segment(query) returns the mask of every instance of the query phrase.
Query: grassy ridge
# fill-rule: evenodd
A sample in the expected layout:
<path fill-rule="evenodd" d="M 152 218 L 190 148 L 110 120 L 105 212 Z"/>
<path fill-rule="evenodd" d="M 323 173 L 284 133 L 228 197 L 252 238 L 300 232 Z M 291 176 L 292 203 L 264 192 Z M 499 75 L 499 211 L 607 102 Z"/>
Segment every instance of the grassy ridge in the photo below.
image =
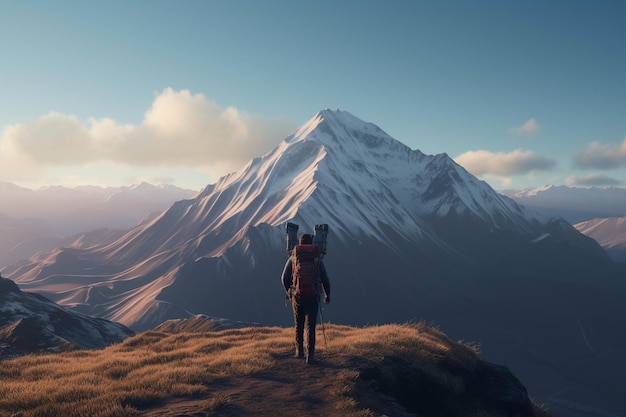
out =
<path fill-rule="evenodd" d="M 150 331 L 134 336 L 120 343 L 101 350 L 83 350 L 58 354 L 34 355 L 0 362 L 0 415 L 45 416 L 136 416 L 171 399 L 203 399 L 202 410 L 195 415 L 212 415 L 236 407 L 246 408 L 245 399 L 237 399 L 223 394 L 219 387 L 224 378 L 244 383 L 249 376 L 284 372 L 277 362 L 289 364 L 293 350 L 293 330 L 275 327 L 251 327 L 199 333 L 169 333 Z M 423 323 L 399 325 L 389 325 L 358 328 L 331 324 L 326 326 L 327 350 L 320 333 L 318 341 L 318 355 L 324 363 L 332 364 L 335 370 L 326 377 L 337 376 L 331 382 L 324 410 L 336 410 L 336 416 L 374 416 L 378 404 L 359 387 L 359 367 L 376 368 L 386 358 L 396 358 L 410 364 L 433 384 L 447 387 L 452 396 L 462 396 L 471 390 L 466 378 L 480 362 L 475 346 L 450 340 L 440 331 Z M 542 411 L 533 406 L 533 415 L 544 415 Z M 371 410 L 363 405 L 369 397 Z M 276 398 L 276 407 L 280 407 L 281 398 Z M 274 400 L 268 397 L 266 404 Z"/>

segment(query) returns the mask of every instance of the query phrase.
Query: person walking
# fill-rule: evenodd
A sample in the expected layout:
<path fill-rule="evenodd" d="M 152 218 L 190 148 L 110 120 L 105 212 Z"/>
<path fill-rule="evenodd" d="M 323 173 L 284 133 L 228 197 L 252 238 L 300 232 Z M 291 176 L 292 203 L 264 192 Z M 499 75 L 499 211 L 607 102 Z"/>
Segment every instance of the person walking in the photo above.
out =
<path fill-rule="evenodd" d="M 314 362 L 315 346 L 315 333 L 321 292 L 324 292 L 324 301 L 327 305 L 330 301 L 330 283 L 318 246 L 312 243 L 312 235 L 304 234 L 300 236 L 299 244 L 294 247 L 291 255 L 285 264 L 282 275 L 282 284 L 287 295 L 291 298 L 293 311 L 296 337 L 296 358 L 306 358 L 306 363 L 310 364 Z M 305 327 L 307 344 L 306 355 L 304 349 L 304 339 Z"/>

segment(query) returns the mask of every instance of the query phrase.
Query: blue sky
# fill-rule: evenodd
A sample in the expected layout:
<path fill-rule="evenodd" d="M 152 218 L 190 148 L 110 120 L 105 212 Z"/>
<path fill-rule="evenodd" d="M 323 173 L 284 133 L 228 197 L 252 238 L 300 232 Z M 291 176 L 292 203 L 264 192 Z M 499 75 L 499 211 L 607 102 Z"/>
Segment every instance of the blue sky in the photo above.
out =
<path fill-rule="evenodd" d="M 409 146 L 429 154 L 446 153 L 497 189 L 546 185 L 626 185 L 626 2 L 618 1 L 325 1 L 74 1 L 0 1 L 0 180 L 34 188 L 47 185 L 127 185 L 143 181 L 199 189 L 274 147 L 285 137 L 323 108 L 339 108 L 376 125 Z"/>

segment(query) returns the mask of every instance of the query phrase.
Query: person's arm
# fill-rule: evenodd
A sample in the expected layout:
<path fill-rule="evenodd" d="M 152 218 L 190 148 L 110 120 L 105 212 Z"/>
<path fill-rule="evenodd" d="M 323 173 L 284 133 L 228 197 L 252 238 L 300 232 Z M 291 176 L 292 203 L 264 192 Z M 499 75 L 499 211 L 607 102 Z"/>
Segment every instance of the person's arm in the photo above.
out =
<path fill-rule="evenodd" d="M 284 269 L 281 277 L 281 281 L 284 289 L 286 293 L 288 293 L 292 285 L 292 265 L 291 256 L 287 261 L 284 267 Z"/>
<path fill-rule="evenodd" d="M 325 295 L 324 301 L 327 305 L 330 301 L 330 282 L 323 262 L 320 262 L 320 276 L 324 293 Z"/>

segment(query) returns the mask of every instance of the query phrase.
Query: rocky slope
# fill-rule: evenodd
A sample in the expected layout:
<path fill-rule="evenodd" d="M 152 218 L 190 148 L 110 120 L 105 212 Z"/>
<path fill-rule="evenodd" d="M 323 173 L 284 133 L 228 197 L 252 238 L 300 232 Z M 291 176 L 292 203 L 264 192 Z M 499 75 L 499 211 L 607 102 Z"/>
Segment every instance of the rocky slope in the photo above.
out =
<path fill-rule="evenodd" d="M 39 352 L 54 352 L 71 350 L 81 348 L 101 348 L 121 341 L 135 333 L 122 325 L 102 319 L 88 317 L 57 305 L 49 300 L 39 295 L 22 292 L 13 281 L 0 277 L 0 359 L 10 357 Z"/>
<path fill-rule="evenodd" d="M 612 218 L 599 218 L 575 224 L 575 228 L 581 232 L 597 241 L 607 252 L 612 259 L 619 262 L 626 263 L 626 217 L 614 217 Z"/>

